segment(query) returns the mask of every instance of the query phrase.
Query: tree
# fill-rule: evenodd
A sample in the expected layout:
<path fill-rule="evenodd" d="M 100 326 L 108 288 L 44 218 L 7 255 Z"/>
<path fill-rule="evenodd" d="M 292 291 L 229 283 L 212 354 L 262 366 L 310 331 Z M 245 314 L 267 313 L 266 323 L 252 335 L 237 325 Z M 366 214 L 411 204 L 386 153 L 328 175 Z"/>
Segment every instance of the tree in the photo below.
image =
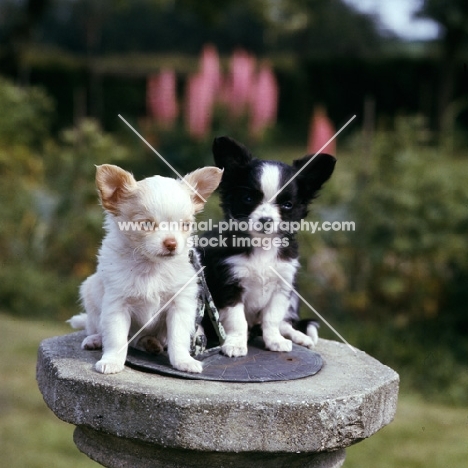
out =
<path fill-rule="evenodd" d="M 468 43 L 468 2 L 465 0 L 423 0 L 422 9 L 416 14 L 420 17 L 431 18 L 440 24 L 442 31 L 441 41 L 443 54 L 440 65 L 440 77 L 437 108 L 437 114 L 436 129 L 443 130 L 444 115 L 449 105 L 453 98 L 456 70 L 461 53 L 464 48 Z"/>
<path fill-rule="evenodd" d="M 342 0 L 281 0 L 275 10 L 275 17 L 280 33 L 278 44 L 280 48 L 282 43 L 293 48 L 301 58 L 307 58 L 311 56 L 334 56 L 347 57 L 369 55 L 378 51 L 382 42 L 382 36 L 378 30 L 376 18 L 359 12 Z"/>
<path fill-rule="evenodd" d="M 0 25 L 4 30 L 0 37 L 0 45 L 3 50 L 0 53 L 0 69 L 12 74 L 18 73 L 20 67 L 21 55 L 25 45 L 31 41 L 33 30 L 35 26 L 42 16 L 49 5 L 50 0 L 28 0 L 24 2 L 16 2 L 7 0 L 0 7 Z M 2 21 L 2 16 L 6 19 Z"/>
<path fill-rule="evenodd" d="M 222 53 L 228 53 L 239 46 L 258 54 L 281 51 L 294 52 L 303 57 L 320 54 L 346 56 L 373 53 L 381 40 L 373 19 L 356 11 L 342 0 L 226 0 L 222 2 L 215 0 L 53 0 L 4 0 L 0 5 L 0 41 L 14 45 L 20 42 L 26 45 L 34 38 L 36 42 L 52 44 L 76 53 L 100 54 L 135 51 L 146 52 L 182 52 L 196 54 L 206 42 L 216 43 Z"/>

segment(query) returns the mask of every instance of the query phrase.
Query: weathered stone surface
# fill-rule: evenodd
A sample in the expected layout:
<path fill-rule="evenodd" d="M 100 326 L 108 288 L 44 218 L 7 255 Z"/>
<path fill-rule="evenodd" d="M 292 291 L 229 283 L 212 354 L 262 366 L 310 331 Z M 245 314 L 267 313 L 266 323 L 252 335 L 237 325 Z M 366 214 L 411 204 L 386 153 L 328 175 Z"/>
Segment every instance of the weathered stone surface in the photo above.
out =
<path fill-rule="evenodd" d="M 109 468 L 153 468 L 157 467 L 170 468 L 205 468 L 209 467 L 216 468 L 273 468 L 339 468 L 343 465 L 346 453 L 344 449 L 332 452 L 310 453 L 287 453 L 243 452 L 236 453 L 230 452 L 205 452 L 189 450 L 166 448 L 133 440 L 121 438 L 80 426 L 75 429 L 74 436 L 75 443 L 80 450 L 99 463 Z"/>
<path fill-rule="evenodd" d="M 113 375 L 102 375 L 93 370 L 93 366 L 100 356 L 100 352 L 80 350 L 80 344 L 84 335 L 80 332 L 44 340 L 40 346 L 37 369 L 37 380 L 46 403 L 59 418 L 81 427 L 81 434 L 90 429 L 167 448 L 214 452 L 283 452 L 290 453 L 331 451 L 341 449 L 373 434 L 392 420 L 396 409 L 399 377 L 395 372 L 361 351 L 354 352 L 346 345 L 332 341 L 320 340 L 317 349 L 326 363 L 316 376 L 292 381 L 257 383 L 233 383 L 187 380 L 144 373 L 127 368 L 121 373 Z"/>

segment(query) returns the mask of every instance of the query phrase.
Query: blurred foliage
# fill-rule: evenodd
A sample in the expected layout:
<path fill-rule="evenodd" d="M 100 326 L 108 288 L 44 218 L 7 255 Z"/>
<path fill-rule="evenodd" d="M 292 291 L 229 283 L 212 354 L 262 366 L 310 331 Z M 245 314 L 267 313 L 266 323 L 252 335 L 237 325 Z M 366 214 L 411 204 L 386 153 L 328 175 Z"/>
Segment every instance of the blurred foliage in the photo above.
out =
<path fill-rule="evenodd" d="M 51 115 L 53 109 L 53 105 L 51 100 L 44 91 L 38 88 L 33 88 L 25 90 L 15 86 L 0 76 L 0 110 L 0 142 L 4 145 L 23 145 L 36 147 L 43 143 L 44 139 L 48 133 Z"/>
<path fill-rule="evenodd" d="M 441 31 L 441 51 L 437 91 L 437 109 L 433 119 L 434 121 L 433 127 L 444 132 L 450 129 L 446 123 L 447 113 L 450 112 L 450 107 L 455 97 L 455 81 L 460 62 L 468 49 L 468 2 L 465 0 L 422 0 L 421 7 L 418 16 L 432 19 L 439 23 Z M 466 87 L 464 87 L 464 102 L 460 103 L 466 108 Z M 465 71 L 464 81 L 466 84 L 466 64 L 464 65 Z"/>
<path fill-rule="evenodd" d="M 459 331 L 468 329 L 466 305 L 456 310 L 451 296 L 456 289 L 461 300 L 460 287 L 455 286 L 457 281 L 463 282 L 468 269 L 466 238 L 468 230 L 468 194 L 466 190 L 466 156 L 452 156 L 445 146 L 433 146 L 424 120 L 418 117 L 397 119 L 393 130 L 376 132 L 371 150 L 367 152 L 362 136 L 357 136 L 350 145 L 350 152 L 361 157 L 339 161 L 337 172 L 327 188 L 328 206 L 322 209 L 322 218 L 331 221 L 351 220 L 355 222 L 355 232 L 337 232 L 321 233 L 318 245 L 323 245 L 309 260 L 309 270 L 321 275 L 318 294 L 338 295 L 335 301 L 339 307 L 348 310 L 363 319 L 385 318 L 400 326 L 425 320 L 437 320 L 439 325 L 444 323 L 458 326 Z M 343 163 L 350 172 L 343 176 L 339 172 Z M 327 277 L 325 267 L 331 263 L 334 268 Z"/>
<path fill-rule="evenodd" d="M 75 53 L 100 54 L 133 51 L 145 52 L 156 51 L 197 53 L 206 42 L 215 42 L 222 52 L 228 52 L 239 46 L 260 54 L 274 50 L 296 52 L 300 55 L 319 54 L 350 54 L 354 56 L 379 50 L 381 39 L 373 19 L 356 11 L 341 0 L 281 0 L 273 2 L 269 0 L 226 0 L 222 2 L 214 0 L 197 1 L 193 0 L 102 0 L 98 2 L 90 0 L 31 0 L 20 2 L 13 0 L 4 0 L 0 6 L 0 26 L 4 31 L 0 36 L 0 41 L 6 43 L 14 42 L 17 35 L 12 23 L 22 25 L 22 39 L 44 44 L 53 44 Z M 31 16 L 29 12 L 31 5 L 36 5 L 37 14 Z"/>
<path fill-rule="evenodd" d="M 453 405 L 468 405 L 468 394 L 466 390 L 468 383 L 468 367 L 465 359 L 468 354 L 468 340 L 465 334 L 459 333 L 452 328 L 448 328 L 441 317 L 440 320 L 412 322 L 410 326 L 403 327 L 398 323 L 393 323 L 389 320 L 374 318 L 366 320 L 353 321 L 345 319 L 339 323 L 339 328 L 350 343 L 365 351 L 398 372 L 401 380 L 401 388 L 403 392 L 415 392 L 433 401 L 438 401 Z M 324 331 L 323 336 L 335 339 L 328 331 Z M 444 309 L 441 314 L 450 314 L 450 309 Z"/>
<path fill-rule="evenodd" d="M 48 253 L 44 258 L 47 265 L 65 275 L 74 274 L 80 278 L 91 273 L 94 267 L 93 257 L 96 251 L 96 239 L 101 236 L 102 216 L 102 209 L 98 206 L 96 190 L 94 185 L 95 165 L 112 162 L 119 163 L 128 157 L 128 150 L 120 145 L 109 135 L 102 132 L 94 120 L 82 120 L 78 127 L 63 131 L 58 142 L 52 142 L 47 149 L 47 164 L 45 172 L 46 186 L 45 194 L 54 206 L 53 211 L 48 223 L 44 246 Z"/>
<path fill-rule="evenodd" d="M 227 135 L 243 143 L 253 151 L 259 150 L 264 146 L 272 145 L 276 138 L 276 132 L 270 128 L 265 131 L 261 139 L 252 137 L 249 131 L 249 123 L 246 115 L 236 119 L 230 118 L 226 111 L 219 106 L 215 106 L 212 124 L 206 134 L 196 140 L 189 135 L 184 123 L 179 119 L 172 129 L 162 128 L 152 119 L 139 119 L 138 124 L 145 138 L 181 174 L 190 172 L 200 167 L 213 164 L 213 158 L 211 150 L 212 143 L 214 138 L 221 135 Z M 151 164 L 154 168 L 154 172 L 164 176 L 172 177 L 173 173 L 171 169 L 149 150 L 145 152 L 150 154 Z M 142 177 L 147 176 L 148 161 L 144 158 L 134 162 L 135 172 Z"/>
<path fill-rule="evenodd" d="M 2 264 L 0 271 L 0 303 L 13 313 L 20 315 L 67 315 L 71 306 L 76 302 L 76 289 L 79 281 L 93 270 L 95 253 L 102 226 L 102 212 L 98 205 L 94 185 L 94 164 L 120 160 L 127 156 L 127 151 L 116 143 L 110 136 L 103 134 L 95 122 L 86 119 L 76 128 L 64 131 L 56 141 L 51 138 L 46 124 L 51 108 L 50 102 L 43 92 L 37 89 L 20 89 L 2 79 L 0 83 L 0 107 L 2 116 L 8 115 L 10 121 L 1 120 L 0 165 L 0 260 Z"/>
<path fill-rule="evenodd" d="M 201 139 L 197 140 L 190 137 L 184 126 L 183 122 L 179 121 L 171 129 L 161 128 L 153 119 L 139 119 L 138 124 L 146 140 L 168 161 L 182 175 L 192 171 L 200 167 L 212 164 L 211 145 L 214 136 L 221 133 L 210 132 Z M 151 158 L 156 173 L 168 177 L 172 177 L 173 173 L 171 169 L 155 155 L 151 152 Z M 139 166 L 136 172 L 143 176 L 147 176 L 147 172 L 144 167 Z"/>
<path fill-rule="evenodd" d="M 468 270 L 468 259 L 466 255 L 466 234 L 468 230 L 468 195 L 466 187 L 465 159 L 457 160 L 443 147 L 435 147 L 429 144 L 429 134 L 423 118 L 399 118 L 392 132 L 381 132 L 376 135 L 371 156 L 368 160 L 363 156 L 361 169 L 357 173 L 353 197 L 349 201 L 348 208 L 351 219 L 355 219 L 357 226 L 356 233 L 348 237 L 350 290 L 349 301 L 358 310 L 378 307 L 405 321 L 436 317 L 443 313 L 448 291 L 447 287 L 452 281 L 456 269 Z M 466 317 L 459 316 L 461 321 L 468 325 Z"/>
<path fill-rule="evenodd" d="M 44 161 L 41 155 L 41 150 L 45 144 L 48 132 L 47 122 L 52 108 L 50 101 L 40 89 L 23 90 L 2 79 L 0 83 L 0 201 L 0 256 L 2 264 L 0 271 L 0 285 L 2 302 L 9 305 L 14 312 L 32 313 L 34 307 L 36 294 L 41 294 L 41 288 L 31 288 L 31 275 L 39 281 L 46 282 L 46 278 L 37 268 L 41 238 L 41 231 L 38 227 L 39 215 L 34 206 L 34 198 L 33 193 L 41 187 L 44 181 Z M 57 300 L 56 298 L 44 298 L 48 304 Z"/>
<path fill-rule="evenodd" d="M 455 48 L 457 53 L 464 42 L 466 43 L 468 36 L 468 3 L 464 0 L 423 0 L 418 16 L 425 18 L 430 18 L 438 22 L 442 27 L 444 40 L 447 48 Z"/>
<path fill-rule="evenodd" d="M 283 50 L 288 49 L 295 51 L 303 58 L 320 57 L 356 57 L 375 56 L 382 48 L 384 38 L 378 28 L 377 19 L 368 14 L 364 15 L 341 0 L 287 0 L 279 3 L 275 12 L 276 25 L 282 29 L 280 36 Z M 390 39 L 388 32 L 386 39 Z"/>
<path fill-rule="evenodd" d="M 37 24 L 48 7 L 52 2 L 49 0 L 24 0 L 20 1 L 8 0 L 3 0 L 0 3 L 0 67 L 4 73 L 14 73 L 19 71 L 21 58 L 27 48 L 33 39 L 34 29 Z"/>

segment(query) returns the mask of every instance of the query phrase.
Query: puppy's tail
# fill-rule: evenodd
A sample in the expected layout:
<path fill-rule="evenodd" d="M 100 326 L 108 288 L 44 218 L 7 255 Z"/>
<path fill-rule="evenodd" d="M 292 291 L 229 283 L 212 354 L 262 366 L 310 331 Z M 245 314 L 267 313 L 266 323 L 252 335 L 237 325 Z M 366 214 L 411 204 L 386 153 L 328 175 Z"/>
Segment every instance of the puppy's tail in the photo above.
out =
<path fill-rule="evenodd" d="M 72 328 L 77 329 L 85 329 L 86 327 L 87 315 L 86 313 L 83 313 L 76 315 L 66 321 L 71 325 Z"/>

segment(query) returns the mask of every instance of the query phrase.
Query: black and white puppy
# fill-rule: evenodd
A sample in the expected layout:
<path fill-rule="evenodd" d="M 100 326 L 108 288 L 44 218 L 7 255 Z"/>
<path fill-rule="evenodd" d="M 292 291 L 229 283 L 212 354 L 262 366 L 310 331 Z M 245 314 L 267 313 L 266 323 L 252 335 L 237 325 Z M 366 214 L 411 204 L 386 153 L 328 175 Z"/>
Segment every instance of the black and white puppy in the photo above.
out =
<path fill-rule="evenodd" d="M 333 172 L 336 160 L 332 155 L 319 154 L 299 173 L 312 157 L 308 156 L 294 161 L 292 166 L 276 161 L 254 159 L 246 147 L 226 136 L 214 139 L 213 153 L 216 166 L 224 171 L 219 189 L 225 220 L 218 224 L 218 228 L 205 234 L 205 247 L 198 249 L 209 289 L 220 314 L 220 320 L 226 332 L 226 339 L 222 346 L 223 353 L 232 357 L 247 355 L 248 330 L 260 324 L 266 348 L 273 351 L 292 351 L 292 342 L 311 348 L 316 344 L 318 338 L 316 326 L 305 327 L 304 334 L 294 328 L 299 320 L 299 302 L 290 285 L 296 287 L 296 274 L 299 266 L 296 236 L 298 221 L 306 217 L 309 204 Z M 281 190 L 284 185 L 294 176 L 292 181 Z M 295 229 L 290 229 L 294 221 Z"/>

